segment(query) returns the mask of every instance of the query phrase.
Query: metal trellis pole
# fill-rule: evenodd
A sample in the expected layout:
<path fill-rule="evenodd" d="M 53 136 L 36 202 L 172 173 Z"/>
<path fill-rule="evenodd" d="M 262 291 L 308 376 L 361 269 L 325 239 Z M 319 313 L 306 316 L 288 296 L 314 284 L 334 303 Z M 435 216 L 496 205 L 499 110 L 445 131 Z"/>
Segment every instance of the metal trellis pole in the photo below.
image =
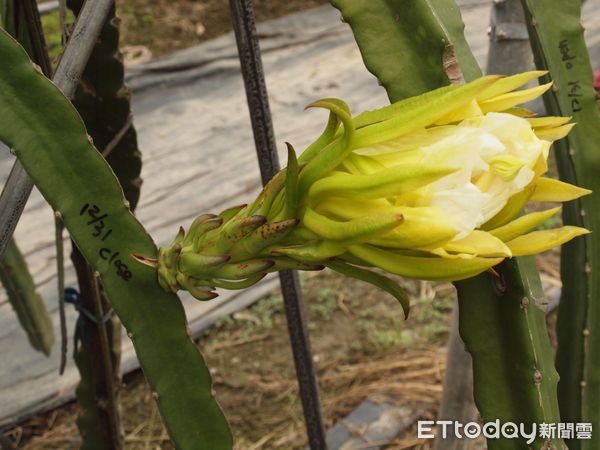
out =
<path fill-rule="evenodd" d="M 53 80 L 66 97 L 72 97 L 108 14 L 114 0 L 95 0 L 86 2 L 56 70 Z M 13 166 L 0 197 L 0 257 L 4 252 L 6 246 L 13 234 L 34 184 L 17 159 Z"/>
<path fill-rule="evenodd" d="M 230 0 L 231 11 L 252 126 L 263 185 L 267 183 L 280 168 L 269 106 L 253 9 L 251 0 Z M 314 450 L 326 450 L 325 431 L 321 409 L 318 386 L 313 363 L 298 277 L 295 271 L 286 270 L 279 273 L 288 327 L 304 414 L 310 448 Z"/>

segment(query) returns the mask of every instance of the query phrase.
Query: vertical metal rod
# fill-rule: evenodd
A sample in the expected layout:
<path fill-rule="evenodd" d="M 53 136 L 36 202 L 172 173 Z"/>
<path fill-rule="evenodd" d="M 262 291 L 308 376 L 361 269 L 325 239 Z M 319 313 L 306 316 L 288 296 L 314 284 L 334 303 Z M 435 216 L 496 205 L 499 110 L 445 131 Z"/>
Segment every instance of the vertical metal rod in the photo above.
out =
<path fill-rule="evenodd" d="M 52 67 L 47 48 L 39 12 L 37 6 L 37 2 L 34 0 L 25 0 L 20 2 L 20 5 L 23 9 L 25 20 L 29 34 L 30 41 L 32 46 L 32 60 L 40 66 L 45 76 L 50 77 L 52 76 Z"/>
<path fill-rule="evenodd" d="M 254 15 L 251 0 L 230 0 L 230 6 L 246 93 L 263 185 L 267 183 L 280 168 L 268 100 Z M 325 432 L 319 396 L 318 386 L 314 368 L 298 277 L 295 271 L 284 270 L 279 273 L 284 303 L 300 394 L 303 407 L 309 443 L 311 450 L 326 450 Z"/>
<path fill-rule="evenodd" d="M 62 56 L 53 78 L 54 82 L 66 97 L 72 97 L 107 16 L 114 0 L 95 0 L 86 2 L 77 22 L 75 28 Z M 17 160 L 14 164 L 0 197 L 0 257 L 4 252 L 7 244 L 12 236 L 33 187 L 33 182 L 22 167 L 21 163 Z"/>

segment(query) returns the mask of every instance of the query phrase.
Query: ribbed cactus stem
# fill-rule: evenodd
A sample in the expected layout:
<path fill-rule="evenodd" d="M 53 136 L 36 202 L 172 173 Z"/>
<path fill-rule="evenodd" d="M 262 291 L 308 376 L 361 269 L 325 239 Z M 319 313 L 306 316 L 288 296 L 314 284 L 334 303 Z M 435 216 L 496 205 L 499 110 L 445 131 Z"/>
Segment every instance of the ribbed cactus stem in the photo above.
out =
<path fill-rule="evenodd" d="M 123 445 L 118 391 L 120 383 L 119 364 L 121 348 L 121 326 L 100 286 L 100 281 L 74 244 L 72 258 L 76 268 L 80 289 L 80 308 L 86 311 L 80 313 L 75 336 L 75 359 L 82 377 L 77 392 L 81 407 L 78 424 L 82 438 L 82 449 L 107 448 L 121 449 Z M 125 197 L 133 212 L 139 200 L 141 160 L 131 116 L 130 93 L 124 82 L 124 67 L 119 51 L 119 22 L 113 5 L 100 34 L 99 41 L 92 52 L 73 102 L 80 113 L 91 137 L 111 166 L 124 190 Z M 79 0 L 68 0 L 66 5 L 78 16 L 84 2 Z M 100 355 L 93 359 L 89 355 Z M 95 317 L 95 323 L 88 318 Z"/>
<path fill-rule="evenodd" d="M 64 223 L 80 251 L 94 269 L 101 273 L 104 290 L 112 306 L 130 335 L 141 366 L 155 397 L 166 427 L 176 447 L 184 449 L 207 448 L 231 450 L 232 437 L 226 420 L 212 395 L 210 375 L 197 348 L 188 335 L 183 307 L 177 297 L 162 290 L 156 281 L 156 271 L 135 263 L 131 257 L 134 253 L 156 256 L 157 250 L 149 235 L 131 213 L 123 196 L 123 191 L 110 167 L 91 143 L 79 116 L 71 104 L 52 83 L 34 68 L 23 49 L 4 31 L 0 29 L 0 58 L 12 70 L 0 71 L 0 139 L 12 148 L 44 197 L 55 211 L 60 212 Z"/>
<path fill-rule="evenodd" d="M 25 260 L 14 240 L 11 240 L 0 262 L 0 281 L 23 329 L 26 333 L 32 347 L 37 350 L 49 356 L 54 340 L 53 325 L 43 300 L 36 291 L 35 285 Z"/>
<path fill-rule="evenodd" d="M 558 7 L 550 0 L 522 1 L 527 17 L 536 66 L 549 71 L 555 86 L 543 98 L 549 113 L 572 116 L 577 125 L 569 136 L 554 147 L 560 178 L 568 182 L 575 182 L 595 192 L 586 198 L 568 203 L 563 210 L 564 223 L 584 225 L 593 230 L 600 229 L 599 188 L 600 154 L 597 147 L 600 137 L 600 116 L 592 83 L 592 71 L 581 22 L 582 1 L 576 0 L 564 0 Z M 598 269 L 600 262 L 600 239 L 596 232 L 587 237 L 576 239 L 563 248 L 561 262 L 562 293 L 557 325 L 558 346 L 556 360 L 560 376 L 559 399 L 562 422 L 589 422 L 595 431 L 600 429 L 600 317 L 600 276 Z M 591 439 L 569 439 L 568 444 L 571 449 L 596 449 L 600 444 L 600 433 L 592 432 Z"/>
<path fill-rule="evenodd" d="M 520 258 L 519 264 L 515 261 L 507 261 L 497 268 L 498 275 L 484 274 L 470 280 L 456 283 L 459 298 L 460 330 L 464 341 L 473 358 L 475 400 L 484 422 L 498 419 L 502 422 L 524 423 L 529 426 L 542 423 L 556 423 L 560 421 L 556 396 L 556 386 L 558 379 L 553 363 L 552 352 L 546 328 L 544 296 L 535 267 L 533 258 Z M 526 445 L 522 439 L 490 439 L 487 447 L 491 449 L 518 449 Z M 552 443 L 556 449 L 567 449 L 561 439 L 554 439 Z M 545 443 L 544 439 L 536 437 L 533 448 L 542 448 Z"/>
<path fill-rule="evenodd" d="M 42 299 L 35 290 L 35 285 L 24 258 L 21 254 L 14 240 L 10 239 L 0 264 L 0 278 L 3 282 L 11 304 L 15 310 L 19 320 L 27 334 L 32 347 L 49 355 L 54 341 L 53 326 L 45 305 Z M 26 50 L 30 56 L 41 68 L 45 75 L 49 76 L 51 72 L 51 67 L 39 18 L 34 0 L 17 1 L 13 0 L 0 0 L 0 26 L 17 39 Z"/>

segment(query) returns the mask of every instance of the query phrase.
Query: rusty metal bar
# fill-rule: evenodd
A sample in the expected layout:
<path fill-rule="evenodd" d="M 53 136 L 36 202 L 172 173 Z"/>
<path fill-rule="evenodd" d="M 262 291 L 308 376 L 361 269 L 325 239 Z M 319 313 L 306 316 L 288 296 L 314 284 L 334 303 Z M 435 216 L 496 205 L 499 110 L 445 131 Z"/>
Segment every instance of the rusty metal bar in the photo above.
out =
<path fill-rule="evenodd" d="M 230 0 L 230 6 L 249 110 L 263 185 L 267 183 L 280 168 L 271 117 L 253 9 L 251 0 Z M 288 327 L 307 431 L 310 448 L 314 450 L 326 450 L 325 431 L 321 409 L 317 379 L 315 374 L 300 287 L 297 272 L 286 270 L 279 273 Z"/>

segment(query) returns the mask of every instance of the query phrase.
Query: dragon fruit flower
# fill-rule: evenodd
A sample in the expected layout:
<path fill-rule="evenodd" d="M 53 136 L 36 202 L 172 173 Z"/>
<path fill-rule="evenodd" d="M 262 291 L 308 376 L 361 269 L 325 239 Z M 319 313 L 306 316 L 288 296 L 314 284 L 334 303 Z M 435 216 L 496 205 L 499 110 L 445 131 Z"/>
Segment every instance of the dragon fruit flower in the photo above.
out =
<path fill-rule="evenodd" d="M 203 215 L 196 219 L 187 234 L 181 229 L 172 245 L 159 250 L 158 261 L 143 260 L 157 267 L 161 286 L 170 291 L 185 289 L 201 300 L 216 297 L 215 288 L 242 289 L 255 283 L 267 273 L 283 269 L 318 270 L 326 267 L 376 285 L 396 296 L 408 311 L 407 295 L 384 272 L 418 279 L 454 281 L 474 276 L 510 257 L 540 253 L 589 232 L 585 229 L 571 226 L 541 230 L 534 230 L 558 212 L 559 207 L 520 215 L 527 202 L 565 202 L 591 192 L 544 176 L 551 143 L 566 136 L 573 126 L 567 117 L 537 117 L 519 105 L 541 96 L 552 84 L 516 90 L 545 72 L 533 71 L 509 77 L 487 76 L 463 85 L 448 86 L 352 117 L 348 106 L 339 99 L 321 99 L 308 106 L 328 109 L 331 115 L 321 136 L 298 157 L 288 143 L 288 167 L 279 172 L 265 187 L 253 203 L 229 209 L 218 215 Z"/>

